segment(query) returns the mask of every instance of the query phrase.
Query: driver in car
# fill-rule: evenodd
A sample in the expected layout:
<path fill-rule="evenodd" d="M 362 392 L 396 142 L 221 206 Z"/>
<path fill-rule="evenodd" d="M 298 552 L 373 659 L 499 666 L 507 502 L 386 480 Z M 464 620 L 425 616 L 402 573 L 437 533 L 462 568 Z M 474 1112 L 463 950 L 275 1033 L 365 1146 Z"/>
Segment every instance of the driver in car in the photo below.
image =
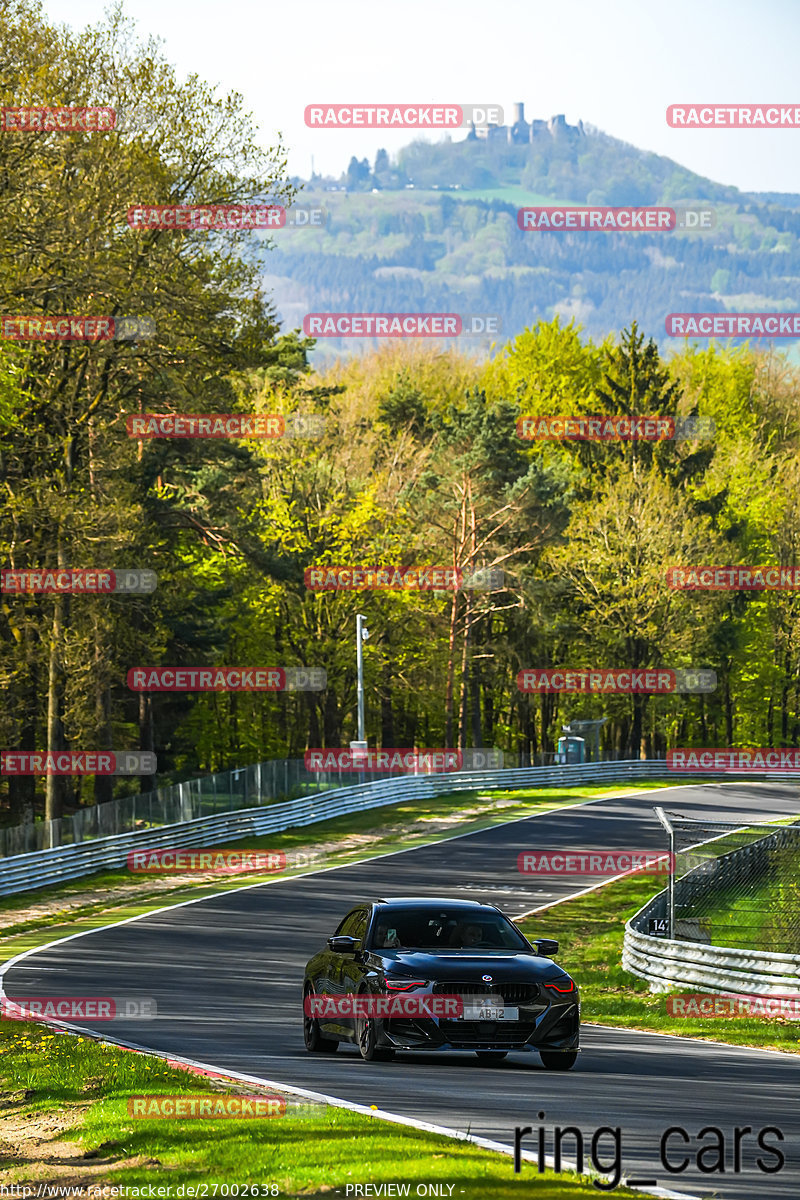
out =
<path fill-rule="evenodd" d="M 379 923 L 376 930 L 376 944 L 377 948 L 385 948 L 389 949 L 401 947 L 401 943 L 396 929 L 384 924 Z"/>
<path fill-rule="evenodd" d="M 483 942 L 483 931 L 480 925 L 472 923 L 467 923 L 456 928 L 451 939 L 451 945 L 460 948 L 471 948 Z"/>

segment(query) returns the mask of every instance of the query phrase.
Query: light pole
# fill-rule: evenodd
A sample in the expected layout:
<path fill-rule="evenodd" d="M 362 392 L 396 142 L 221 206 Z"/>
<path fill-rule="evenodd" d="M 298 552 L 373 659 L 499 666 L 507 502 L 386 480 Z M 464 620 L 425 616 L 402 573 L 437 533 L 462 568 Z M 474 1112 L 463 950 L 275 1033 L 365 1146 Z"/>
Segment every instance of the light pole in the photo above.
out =
<path fill-rule="evenodd" d="M 357 681 L 358 723 L 358 742 L 359 748 L 366 748 L 365 729 L 364 704 L 363 663 L 362 643 L 367 640 L 370 636 L 365 624 L 366 618 L 358 613 L 356 617 L 357 629 Z"/>

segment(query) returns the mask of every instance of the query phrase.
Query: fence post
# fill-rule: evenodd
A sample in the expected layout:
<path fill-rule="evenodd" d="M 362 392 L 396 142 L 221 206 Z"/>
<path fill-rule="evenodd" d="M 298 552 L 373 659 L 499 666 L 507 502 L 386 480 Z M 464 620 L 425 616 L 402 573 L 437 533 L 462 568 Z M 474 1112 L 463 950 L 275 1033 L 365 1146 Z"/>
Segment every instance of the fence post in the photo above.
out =
<path fill-rule="evenodd" d="M 674 939 L 674 884 L 676 863 L 675 858 L 675 836 L 674 829 L 662 807 L 654 807 L 655 814 L 669 835 L 670 867 L 667 892 L 668 922 L 668 935 L 669 939 Z"/>

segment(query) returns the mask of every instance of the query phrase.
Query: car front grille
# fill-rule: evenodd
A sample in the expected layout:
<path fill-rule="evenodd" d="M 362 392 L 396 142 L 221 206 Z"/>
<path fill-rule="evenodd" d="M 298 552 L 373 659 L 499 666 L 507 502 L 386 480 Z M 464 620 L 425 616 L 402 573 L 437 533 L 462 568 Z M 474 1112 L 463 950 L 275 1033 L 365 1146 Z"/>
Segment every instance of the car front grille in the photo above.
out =
<path fill-rule="evenodd" d="M 546 993 L 541 994 L 538 984 L 494 981 L 491 983 L 453 980 L 434 983 L 433 992 L 439 994 L 470 996 L 502 995 L 504 1004 L 511 1006 L 532 1005 L 542 1010 L 548 1006 L 549 998 Z"/>

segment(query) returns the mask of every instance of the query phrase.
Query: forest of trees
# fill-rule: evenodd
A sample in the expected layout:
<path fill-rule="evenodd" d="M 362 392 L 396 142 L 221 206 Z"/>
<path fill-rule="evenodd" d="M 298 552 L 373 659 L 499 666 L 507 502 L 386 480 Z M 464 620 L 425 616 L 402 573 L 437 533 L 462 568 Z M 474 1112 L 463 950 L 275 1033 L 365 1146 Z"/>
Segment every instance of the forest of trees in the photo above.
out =
<path fill-rule="evenodd" d="M 791 592 L 680 592 L 666 586 L 666 569 L 681 564 L 800 564 L 799 373 L 783 356 L 748 349 L 688 348 L 666 362 L 640 329 L 633 296 L 626 329 L 598 344 L 571 323 L 535 321 L 487 362 L 439 345 L 397 341 L 319 374 L 308 365 L 313 342 L 278 328 L 249 234 L 129 229 L 124 216 L 132 204 L 255 202 L 264 193 L 290 203 L 283 147 L 263 153 L 238 95 L 219 99 L 196 77 L 180 83 L 154 46 L 137 46 L 117 15 L 101 29 L 79 35 L 50 26 L 32 0 L 13 0 L 0 33 L 0 101 L 145 106 L 159 118 L 145 133 L 0 135 L 0 314 L 127 314 L 152 318 L 156 334 L 136 341 L 29 342 L 0 339 L 0 520 L 3 567 L 145 567 L 158 572 L 158 590 L 146 596 L 2 596 L 0 741 L 6 749 L 153 749 L 161 780 L 179 779 L 322 746 L 346 746 L 356 735 L 355 613 L 365 613 L 372 636 L 364 648 L 368 742 L 385 746 L 491 746 L 530 753 L 550 750 L 569 718 L 607 717 L 602 748 L 625 757 L 649 756 L 679 745 L 799 745 L 800 736 L 800 596 Z M 515 685 L 520 668 L 548 666 L 710 667 L 718 675 L 718 690 L 707 696 L 525 696 Z M 131 666 L 323 666 L 324 692 L 137 695 L 126 686 Z M 700 415 L 714 418 L 716 437 L 702 441 L 571 443 L 522 441 L 515 428 L 520 415 L 573 414 Z M 312 592 L 303 583 L 307 566 L 328 563 L 500 567 L 504 586 L 492 592 Z M 135 413 L 299 413 L 325 416 L 322 438 L 134 440 L 126 433 L 126 416 Z M 152 786 L 153 779 L 3 778 L 0 799 L 12 821 Z"/>
<path fill-rule="evenodd" d="M 666 350 L 665 318 L 669 312 L 747 310 L 756 302 L 764 308 L 793 311 L 800 270 L 800 215 L 784 208 L 741 202 L 721 208 L 712 202 L 713 228 L 698 232 L 521 232 L 516 221 L 520 204 L 500 199 L 458 198 L 458 193 L 383 192 L 379 195 L 352 193 L 315 194 L 328 215 L 324 229 L 298 231 L 280 239 L 268 265 L 276 284 L 276 300 L 280 309 L 291 312 L 287 302 L 301 294 L 309 311 L 445 311 L 493 313 L 500 317 L 504 334 L 510 338 L 537 320 L 574 316 L 593 337 L 600 339 L 633 319 Z M 332 339 L 322 349 L 352 353 L 352 343 Z"/>

